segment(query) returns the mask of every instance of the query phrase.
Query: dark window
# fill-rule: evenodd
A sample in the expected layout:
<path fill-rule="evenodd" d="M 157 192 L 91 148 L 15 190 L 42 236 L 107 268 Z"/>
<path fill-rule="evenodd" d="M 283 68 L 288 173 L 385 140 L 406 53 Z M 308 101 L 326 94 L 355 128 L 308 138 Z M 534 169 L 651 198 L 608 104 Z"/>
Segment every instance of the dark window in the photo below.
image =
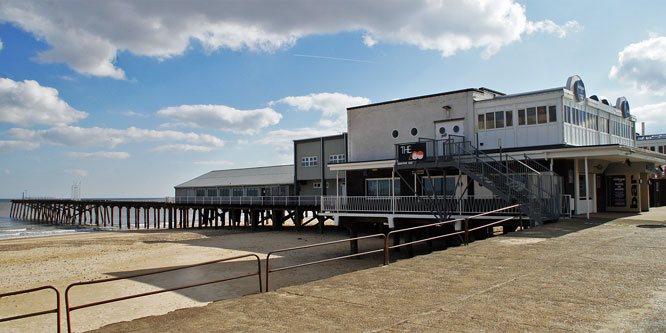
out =
<path fill-rule="evenodd" d="M 212 197 L 216 197 L 217 195 L 217 189 L 208 189 L 207 194 L 207 196 Z"/>
<path fill-rule="evenodd" d="M 488 112 L 490 113 L 486 113 L 486 128 L 489 129 L 493 129 L 495 128 L 494 117 L 494 112 Z"/>
<path fill-rule="evenodd" d="M 665 147 L 662 146 L 657 147 L 659 148 L 659 153 L 664 153 L 664 149 L 663 148 Z"/>
<path fill-rule="evenodd" d="M 526 119 L 525 110 L 523 109 L 519 109 L 518 112 L 518 125 L 525 125 L 526 123 Z"/>
<path fill-rule="evenodd" d="M 512 118 L 513 112 L 511 111 L 506 111 L 505 115 L 506 119 L 506 124 L 505 122 L 506 127 L 510 127 L 513 126 L 513 116 Z"/>
<path fill-rule="evenodd" d="M 234 197 L 243 196 L 243 189 L 241 188 L 233 188 L 232 191 L 232 193 Z"/>
<path fill-rule="evenodd" d="M 229 189 L 227 188 L 223 189 L 220 189 L 219 192 L 220 196 L 229 196 Z"/>
<path fill-rule="evenodd" d="M 495 127 L 498 128 L 503 128 L 504 126 L 504 111 L 496 111 L 495 114 Z"/>
<path fill-rule="evenodd" d="M 446 132 L 445 128 L 444 127 L 440 127 L 439 129 L 439 133 L 441 134 L 445 134 Z M 482 117 L 481 115 L 480 117 Z"/>
<path fill-rule="evenodd" d="M 536 120 L 536 108 L 534 107 L 530 107 L 532 108 L 527 108 L 527 125 L 533 125 L 537 123 Z"/>
<path fill-rule="evenodd" d="M 546 106 L 539 106 L 537 109 L 537 113 L 538 123 L 541 124 L 547 123 L 547 111 Z"/>
<path fill-rule="evenodd" d="M 205 190 L 203 189 L 197 189 L 196 192 L 196 196 L 199 197 L 204 197 L 205 195 Z"/>
<path fill-rule="evenodd" d="M 412 128 L 411 130 L 411 134 L 412 136 L 416 136 L 418 134 L 418 130 L 416 128 Z"/>
<path fill-rule="evenodd" d="M 478 129 L 485 129 L 485 116 L 484 114 L 480 114 L 479 116 L 478 114 Z M 441 131 L 443 128 L 439 130 L 441 134 L 443 132 Z"/>
<path fill-rule="evenodd" d="M 549 122 L 555 122 L 557 121 L 557 117 L 556 106 L 549 106 Z"/>
<path fill-rule="evenodd" d="M 456 124 L 453 128 L 454 133 L 458 133 L 460 131 L 460 127 L 457 125 Z"/>
<path fill-rule="evenodd" d="M 400 133 L 396 130 L 393 130 L 392 135 L 393 138 L 397 138 L 399 134 Z"/>

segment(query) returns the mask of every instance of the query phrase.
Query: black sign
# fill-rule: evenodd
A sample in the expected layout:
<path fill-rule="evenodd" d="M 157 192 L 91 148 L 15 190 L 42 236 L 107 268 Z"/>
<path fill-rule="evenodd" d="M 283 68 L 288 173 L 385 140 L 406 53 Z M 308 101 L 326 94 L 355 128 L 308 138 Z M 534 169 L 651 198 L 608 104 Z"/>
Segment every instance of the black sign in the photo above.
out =
<path fill-rule="evenodd" d="M 626 176 L 612 176 L 610 181 L 611 187 L 611 206 L 616 207 L 626 207 Z"/>
<path fill-rule="evenodd" d="M 419 161 L 426 159 L 426 143 L 422 142 L 421 143 L 399 144 L 398 147 L 398 162 L 402 162 Z"/>

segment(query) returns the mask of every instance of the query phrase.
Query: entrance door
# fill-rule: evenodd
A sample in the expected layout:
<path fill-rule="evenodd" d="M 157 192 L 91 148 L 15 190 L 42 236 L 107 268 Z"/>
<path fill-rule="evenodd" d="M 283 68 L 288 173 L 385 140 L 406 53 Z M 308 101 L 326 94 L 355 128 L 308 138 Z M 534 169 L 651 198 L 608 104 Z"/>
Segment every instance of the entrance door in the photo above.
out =
<path fill-rule="evenodd" d="M 459 142 L 464 141 L 464 121 L 461 119 L 457 120 L 453 120 L 441 121 L 434 122 L 434 135 L 433 137 L 437 140 L 441 140 L 454 139 L 455 142 Z M 438 156 L 442 156 L 446 153 L 446 147 L 443 143 L 443 141 L 438 141 L 435 151 Z"/>
<path fill-rule="evenodd" d="M 597 213 L 596 196 L 596 179 L 595 174 L 588 174 L 588 179 L 589 197 L 586 198 L 585 177 L 584 173 L 579 175 L 579 199 L 576 203 L 576 208 L 577 214 L 586 214 L 588 211 L 588 201 L 589 203 L 589 213 Z"/>

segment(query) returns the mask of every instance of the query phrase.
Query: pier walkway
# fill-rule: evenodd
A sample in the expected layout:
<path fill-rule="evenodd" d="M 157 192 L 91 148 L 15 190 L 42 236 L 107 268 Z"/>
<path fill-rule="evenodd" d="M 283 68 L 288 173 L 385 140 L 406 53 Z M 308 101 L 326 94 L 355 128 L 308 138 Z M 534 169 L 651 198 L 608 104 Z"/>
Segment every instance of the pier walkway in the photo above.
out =
<path fill-rule="evenodd" d="M 99 332 L 122 332 L 243 331 L 258 332 L 367 331 L 395 332 L 402 331 L 433 332 L 456 331 L 635 331 L 666 332 L 666 208 L 653 208 L 650 212 L 637 215 L 621 214 L 594 214 L 591 220 L 577 218 L 505 235 L 379 267 L 300 285 L 282 288 L 275 291 L 212 303 L 204 307 L 178 310 L 163 316 L 149 317 L 102 327 Z"/>

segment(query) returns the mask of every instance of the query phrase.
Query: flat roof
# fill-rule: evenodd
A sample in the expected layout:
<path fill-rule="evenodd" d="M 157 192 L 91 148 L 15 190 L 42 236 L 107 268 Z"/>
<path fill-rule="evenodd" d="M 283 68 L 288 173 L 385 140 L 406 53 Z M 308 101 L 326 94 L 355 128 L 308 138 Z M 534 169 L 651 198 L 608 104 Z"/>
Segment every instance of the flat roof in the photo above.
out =
<path fill-rule="evenodd" d="M 413 97 L 406 98 L 388 101 L 358 106 L 350 107 L 346 110 L 353 110 L 363 108 L 376 106 L 402 102 L 420 99 L 441 96 L 466 92 L 481 92 L 486 91 L 498 94 L 503 94 L 496 91 L 490 89 L 484 88 L 468 88 L 464 89 L 452 91 L 433 94 Z"/>
<path fill-rule="evenodd" d="M 234 169 L 212 171 L 181 184 L 175 186 L 175 188 L 213 187 L 230 186 L 248 186 L 271 185 L 280 185 L 293 184 L 294 180 L 294 165 L 281 165 L 274 166 Z"/>
<path fill-rule="evenodd" d="M 325 139 L 324 140 L 328 139 L 332 139 L 343 138 L 347 133 L 348 132 L 344 132 L 342 133 L 333 135 L 318 137 L 314 137 L 310 138 L 298 139 L 292 141 L 296 143 L 302 142 L 313 141 L 317 141 L 321 139 Z"/>

